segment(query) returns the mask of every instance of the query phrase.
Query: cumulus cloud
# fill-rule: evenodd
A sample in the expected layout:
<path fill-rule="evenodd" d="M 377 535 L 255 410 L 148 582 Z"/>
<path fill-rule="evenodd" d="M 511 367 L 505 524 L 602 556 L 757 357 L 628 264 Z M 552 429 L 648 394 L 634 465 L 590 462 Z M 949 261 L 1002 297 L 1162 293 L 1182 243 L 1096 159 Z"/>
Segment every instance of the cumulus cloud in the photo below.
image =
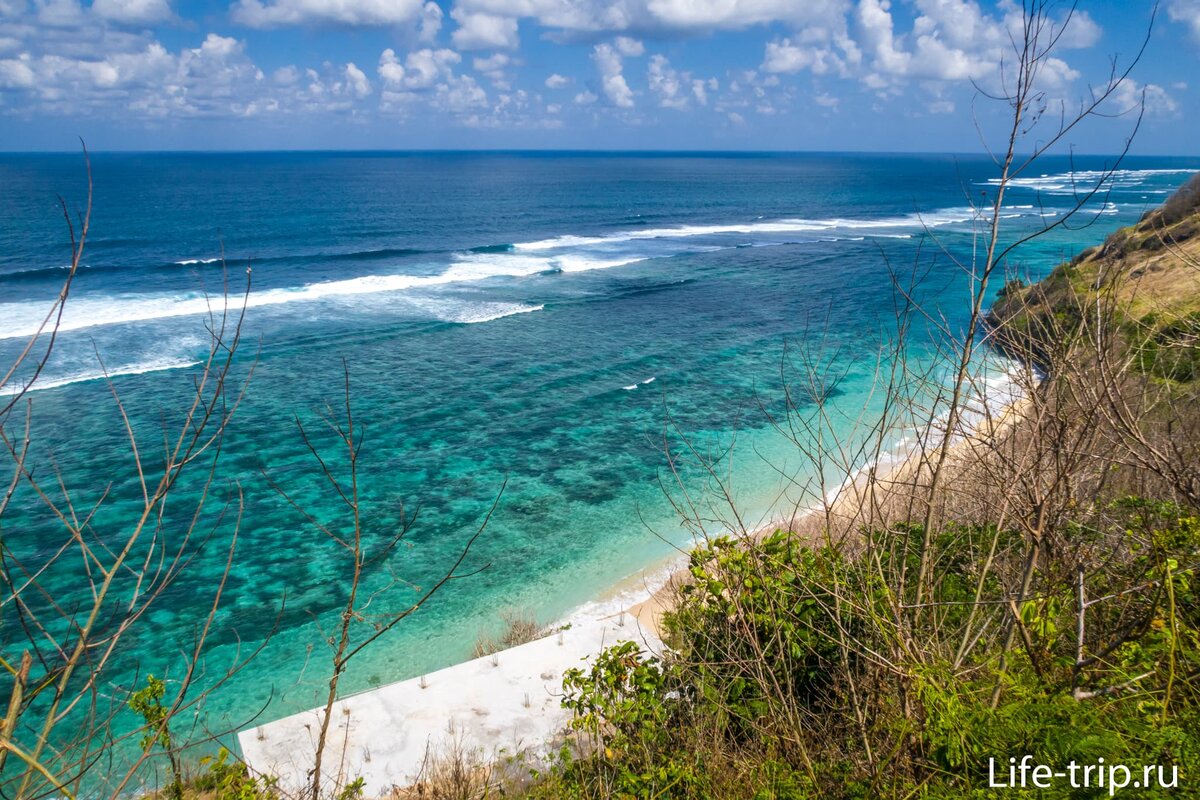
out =
<path fill-rule="evenodd" d="M 1126 78 L 1117 88 L 1106 103 L 1106 109 L 1117 114 L 1137 114 L 1140 110 L 1147 116 L 1173 116 L 1179 109 L 1179 103 L 1161 86 L 1153 83 L 1142 85 L 1135 80 Z"/>
<path fill-rule="evenodd" d="M 556 90 L 564 88 L 568 86 L 573 82 L 571 78 L 555 73 L 547 77 L 544 84 L 547 88 Z"/>
<path fill-rule="evenodd" d="M 509 90 L 512 82 L 506 70 L 514 61 L 509 55 L 502 53 L 496 53 L 486 58 L 477 57 L 473 59 L 473 68 L 488 79 L 496 89 Z"/>
<path fill-rule="evenodd" d="M 72 28 L 79 27 L 85 24 L 87 20 L 83 7 L 75 0 L 44 0 L 35 3 L 37 22 L 44 26 L 55 28 Z"/>
<path fill-rule="evenodd" d="M 799 29 L 817 26 L 831 29 L 842 23 L 849 0 L 720 0 L 458 0 L 458 7 L 467 12 L 479 12 L 510 17 L 534 19 L 541 25 L 567 34 L 588 33 L 664 32 L 701 33 L 717 30 L 733 30 L 773 23 L 783 23 Z"/>
<path fill-rule="evenodd" d="M 644 44 L 640 41 L 629 37 L 621 36 L 614 39 L 614 47 L 621 56 L 628 57 L 637 57 L 642 56 L 645 52 Z"/>
<path fill-rule="evenodd" d="M 237 0 L 230 10 L 234 20 L 249 27 L 262 28 L 324 23 L 332 23 L 350 26 L 396 25 L 414 20 L 427 11 L 421 0 L 265 0 Z"/>
<path fill-rule="evenodd" d="M 444 110 L 456 113 L 461 113 L 469 110 L 487 107 L 488 103 L 487 94 L 470 75 L 461 75 L 449 79 L 444 83 L 438 85 L 435 95 L 435 102 L 437 106 Z"/>
<path fill-rule="evenodd" d="M 812 97 L 814 103 L 821 107 L 836 110 L 840 103 L 839 98 L 825 93 L 820 93 Z"/>
<path fill-rule="evenodd" d="M 451 16 L 458 23 L 458 27 L 452 35 L 452 40 L 457 47 L 464 50 L 493 49 L 514 49 L 519 45 L 518 32 L 518 23 L 515 18 L 487 13 L 466 11 L 460 6 L 451 11 Z"/>
<path fill-rule="evenodd" d="M 440 81 L 448 80 L 452 75 L 453 66 L 461 62 L 461 56 L 453 50 L 426 48 L 409 53 L 402 64 L 393 49 L 388 48 L 382 52 L 377 69 L 377 73 L 387 88 L 411 91 L 422 91 L 432 88 Z"/>
<path fill-rule="evenodd" d="M 623 74 L 623 64 L 621 54 L 614 46 L 607 43 L 602 43 L 595 46 L 593 50 L 592 58 L 600 74 L 601 86 L 605 95 L 612 104 L 620 108 L 634 108 L 633 94 Z"/>
<path fill-rule="evenodd" d="M 1170 0 L 1167 4 L 1167 10 L 1169 18 L 1172 22 L 1183 23 L 1189 28 L 1191 34 L 1196 41 L 1200 42 L 1200 0 Z"/>
<path fill-rule="evenodd" d="M 857 73 L 865 85 L 872 89 L 892 91 L 907 81 L 963 82 L 972 80 L 1000 92 L 1001 64 L 1014 61 L 1013 43 L 1022 37 L 1022 12 L 1017 4 L 998 3 L 997 14 L 987 14 L 975 0 L 912 0 L 917 12 L 910 32 L 904 35 L 896 33 L 891 0 L 859 0 L 854 16 L 864 67 Z M 1050 20 L 1046 38 L 1055 37 L 1061 50 L 1093 46 L 1101 35 L 1100 26 L 1085 12 L 1077 11 L 1069 16 Z M 1061 58 L 1048 57 L 1040 65 L 1039 90 L 1055 92 L 1064 91 L 1080 74 Z M 778 71 L 794 71 L 815 64 L 815 57 L 796 50 L 779 47 L 768 51 L 763 68 L 773 67 Z"/>
<path fill-rule="evenodd" d="M 649 89 L 658 97 L 660 106 L 680 110 L 687 108 L 688 104 L 688 98 L 684 91 L 684 81 L 689 79 L 685 76 L 682 81 L 679 73 L 671 67 L 667 58 L 661 55 L 653 55 L 650 60 L 647 76 Z"/>
<path fill-rule="evenodd" d="M 348 87 L 355 97 L 361 99 L 367 97 L 371 92 L 371 85 L 365 73 L 352 62 L 345 64 L 344 72 Z"/>
<path fill-rule="evenodd" d="M 1075 10 L 1057 42 L 1057 46 L 1069 49 L 1083 49 L 1091 47 L 1098 43 L 1102 35 L 1102 27 L 1085 11 Z"/>
<path fill-rule="evenodd" d="M 151 24 L 170 20 L 173 16 L 170 6 L 165 0 L 94 0 L 91 9 L 99 17 L 120 24 L 138 25 Z"/>
<path fill-rule="evenodd" d="M 888 0 L 860 0 L 857 12 L 857 19 L 861 34 L 861 41 L 864 51 L 870 56 L 872 68 L 878 72 L 894 75 L 902 75 L 907 73 L 911 56 L 897 47 L 894 36 L 894 28 Z"/>
<path fill-rule="evenodd" d="M 849 64 L 856 63 L 860 57 L 856 45 L 847 37 L 838 37 L 837 43 L 843 52 L 839 55 L 827 42 L 821 45 L 805 45 L 793 42 L 792 38 L 785 38 L 768 42 L 765 48 L 762 70 L 772 73 L 795 73 L 809 69 L 813 74 L 822 75 L 832 71 L 845 76 Z"/>
<path fill-rule="evenodd" d="M 111 108 L 116 100 L 127 114 L 152 117 L 185 116 L 243 115 L 255 112 L 254 102 L 266 80 L 246 55 L 243 41 L 210 33 L 199 46 L 172 53 L 155 41 L 136 51 L 107 53 L 102 57 L 79 58 L 48 53 L 37 56 L 26 53 L 14 59 L 0 59 L 0 87 L 25 91 L 27 107 L 35 106 L 52 113 L 84 113 L 91 109 Z"/>
<path fill-rule="evenodd" d="M 428 0 L 422 8 L 420 15 L 419 38 L 421 42 L 429 43 L 435 41 L 442 27 L 444 15 L 440 6 L 435 2 Z"/>

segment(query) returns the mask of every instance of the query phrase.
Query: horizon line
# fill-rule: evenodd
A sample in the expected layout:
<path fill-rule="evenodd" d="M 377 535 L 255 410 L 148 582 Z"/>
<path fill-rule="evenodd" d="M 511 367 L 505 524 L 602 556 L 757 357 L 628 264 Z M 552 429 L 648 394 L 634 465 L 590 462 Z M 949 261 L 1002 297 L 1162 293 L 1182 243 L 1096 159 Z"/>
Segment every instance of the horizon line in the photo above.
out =
<path fill-rule="evenodd" d="M 486 154 L 524 155 L 542 154 L 569 155 L 575 154 L 628 156 L 645 155 L 668 156 L 795 156 L 799 155 L 880 156 L 956 156 L 985 157 L 992 155 L 987 151 L 876 150 L 728 149 L 685 149 L 639 148 L 610 149 L 600 148 L 246 148 L 214 149 L 181 148 L 177 149 L 90 149 L 86 152 L 95 155 L 219 155 L 288 154 L 331 154 L 360 155 L 381 154 L 457 155 Z M 1200 158 L 1200 153 L 1136 153 L 1068 152 L 1042 155 L 1042 157 L 1173 158 Z M 79 149 L 12 150 L 0 149 L 0 156 L 75 155 L 81 153 Z"/>

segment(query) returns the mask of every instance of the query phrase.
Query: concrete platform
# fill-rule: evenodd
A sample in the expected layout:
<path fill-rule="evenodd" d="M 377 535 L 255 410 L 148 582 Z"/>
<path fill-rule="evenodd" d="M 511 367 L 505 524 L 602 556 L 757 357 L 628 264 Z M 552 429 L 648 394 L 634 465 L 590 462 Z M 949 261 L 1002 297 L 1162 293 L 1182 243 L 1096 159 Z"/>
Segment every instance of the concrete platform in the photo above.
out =
<path fill-rule="evenodd" d="M 478 763 L 487 763 L 521 753 L 532 767 L 557 747 L 570 716 L 560 705 L 563 671 L 586 664 L 604 648 L 621 641 L 637 641 L 645 649 L 661 653 L 661 643 L 650 631 L 641 629 L 634 617 L 623 614 L 608 619 L 577 625 L 548 637 L 422 676 L 340 699 L 335 705 L 324 756 L 323 774 L 330 790 L 361 776 L 366 797 L 383 795 L 394 787 L 408 787 L 420 779 L 427 758 L 456 749 Z M 245 760 L 252 772 L 278 777 L 280 789 L 291 793 L 307 785 L 323 709 L 314 709 L 242 731 L 237 737 Z"/>

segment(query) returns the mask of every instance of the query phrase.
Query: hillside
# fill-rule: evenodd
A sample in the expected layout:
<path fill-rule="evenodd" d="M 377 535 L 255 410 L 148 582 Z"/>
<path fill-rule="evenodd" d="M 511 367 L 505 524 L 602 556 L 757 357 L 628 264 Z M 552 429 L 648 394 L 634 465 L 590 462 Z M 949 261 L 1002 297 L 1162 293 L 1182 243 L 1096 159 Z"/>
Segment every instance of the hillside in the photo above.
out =
<path fill-rule="evenodd" d="M 1059 266 L 1044 280 L 1030 287 L 1018 281 L 1009 281 L 988 317 L 1000 345 L 1021 356 L 1028 347 L 1044 367 L 1052 358 L 1050 351 L 1076 339 L 1086 328 L 1095 328 L 1096 314 L 1106 315 L 1120 339 L 1120 347 L 1137 354 L 1139 364 L 1150 377 L 1188 384 L 1200 376 L 1196 345 L 1200 327 L 1200 175 L 1195 176 L 1162 206 L 1145 214 L 1137 225 L 1114 232 L 1103 244 L 1084 251 L 1070 261 Z"/>

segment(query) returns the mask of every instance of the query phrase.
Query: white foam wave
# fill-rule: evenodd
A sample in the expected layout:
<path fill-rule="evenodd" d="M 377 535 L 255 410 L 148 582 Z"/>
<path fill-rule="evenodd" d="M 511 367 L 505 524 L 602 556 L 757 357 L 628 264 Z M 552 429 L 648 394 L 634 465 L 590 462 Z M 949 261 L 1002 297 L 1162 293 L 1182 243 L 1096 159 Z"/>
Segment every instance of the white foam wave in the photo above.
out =
<path fill-rule="evenodd" d="M 132 364 L 117 368 L 104 373 L 98 369 L 92 371 L 75 373 L 53 378 L 41 377 L 29 388 L 29 392 L 51 389 L 77 383 L 121 376 L 135 375 L 153 372 L 197 366 L 200 362 L 190 359 L 168 359 L 160 358 Z M 21 386 L 13 385 L 0 389 L 0 395 L 10 396 L 21 392 Z"/>
<path fill-rule="evenodd" d="M 656 376 L 652 376 L 640 382 L 644 385 L 650 384 L 656 380 Z"/>
<path fill-rule="evenodd" d="M 465 324 L 473 324 L 487 322 L 510 316 L 540 311 L 544 309 L 544 305 L 529 306 L 516 304 L 497 304 L 486 304 L 489 310 L 480 309 L 460 315 L 457 319 L 451 320 Z"/>
<path fill-rule="evenodd" d="M 578 272 L 615 267 L 643 260 L 641 256 L 606 258 L 578 255 L 538 257 L 515 254 L 463 254 L 442 273 L 433 275 L 375 275 L 309 284 L 300 287 L 270 289 L 253 292 L 246 298 L 247 309 L 298 302 L 309 302 L 331 298 L 415 290 L 502 277 L 525 277 L 549 271 Z M 222 298 L 193 293 L 188 295 L 130 295 L 111 297 L 78 297 L 68 303 L 59 330 L 65 332 L 93 327 L 206 314 L 221 308 Z M 0 303 L 0 339 L 30 336 L 37 331 L 45 312 L 44 303 Z M 230 299 L 231 308 L 239 306 L 241 299 Z"/>
<path fill-rule="evenodd" d="M 685 554 L 671 557 L 629 576 L 604 596 L 586 602 L 574 608 L 554 624 L 580 625 L 620 615 L 631 607 L 649 599 L 669 582 L 676 572 L 686 567 L 689 557 Z"/>
<path fill-rule="evenodd" d="M 790 219 L 727 225 L 697 225 L 627 231 L 600 236 L 565 236 L 514 245 L 514 253 L 459 253 L 445 270 L 434 275 L 382 274 L 255 291 L 246 298 L 247 309 L 332 298 L 420 290 L 497 278 L 523 278 L 547 272 L 577 273 L 623 266 L 650 258 L 678 253 L 655 250 L 634 253 L 609 251 L 603 246 L 652 239 L 676 239 L 715 234 L 782 234 L 825 232 L 823 239 L 860 238 L 864 235 L 907 238 L 912 235 L 896 228 L 929 227 L 969 222 L 978 216 L 972 208 L 948 208 L 932 212 L 874 219 Z M 112 296 L 76 296 L 66 307 L 59 331 L 64 332 L 95 327 L 208 314 L 221 308 L 222 300 L 196 292 L 181 295 L 135 294 Z M 0 303 L 0 339 L 31 336 L 36 332 L 46 311 L 43 302 Z M 446 318 L 450 321 L 479 322 L 536 309 L 515 306 L 481 311 L 468 319 Z M 209 263 L 219 259 L 186 259 L 178 264 Z M 720 247 L 687 245 L 688 251 L 720 249 Z M 847 231 L 861 234 L 856 237 L 840 236 Z M 580 250 L 600 244 L 600 250 Z M 230 305 L 236 307 L 241 298 L 233 298 Z"/>
<path fill-rule="evenodd" d="M 487 322 L 519 314 L 530 313 L 543 310 L 544 305 L 527 305 L 518 303 L 496 302 L 466 302 L 453 298 L 423 297 L 409 297 L 406 301 L 441 321 L 462 324 L 474 324 Z"/>
<path fill-rule="evenodd" d="M 911 227 L 931 227 L 972 221 L 978 212 L 970 208 L 947 208 L 924 214 L 913 214 L 875 219 L 850 219 L 844 218 L 810 219 L 800 218 L 730 224 L 688 225 L 666 228 L 637 229 L 598 236 L 567 235 L 529 242 L 514 244 L 514 250 L 537 251 L 584 247 L 650 239 L 671 239 L 730 234 L 750 235 L 757 234 L 786 234 L 845 230 L 852 231 Z"/>
<path fill-rule="evenodd" d="M 621 387 L 623 390 L 628 391 L 636 390 L 638 387 L 637 383 L 636 384 L 628 385 Z"/>
<path fill-rule="evenodd" d="M 192 259 L 185 259 L 174 262 L 175 264 L 184 266 L 202 264 L 211 264 L 220 261 L 220 258 L 194 258 Z"/>
<path fill-rule="evenodd" d="M 1196 171 L 1192 169 L 1123 169 L 1114 171 L 1110 174 L 1105 170 L 1083 170 L 1051 174 L 1044 174 L 1034 177 L 1018 177 L 1009 179 L 1009 185 L 1052 194 L 1067 194 L 1084 193 L 1090 191 L 1102 182 L 1105 188 L 1120 189 L 1132 189 L 1141 186 L 1147 179 L 1157 176 L 1190 174 Z M 983 185 L 999 186 L 1000 178 L 992 178 L 982 182 Z"/>

